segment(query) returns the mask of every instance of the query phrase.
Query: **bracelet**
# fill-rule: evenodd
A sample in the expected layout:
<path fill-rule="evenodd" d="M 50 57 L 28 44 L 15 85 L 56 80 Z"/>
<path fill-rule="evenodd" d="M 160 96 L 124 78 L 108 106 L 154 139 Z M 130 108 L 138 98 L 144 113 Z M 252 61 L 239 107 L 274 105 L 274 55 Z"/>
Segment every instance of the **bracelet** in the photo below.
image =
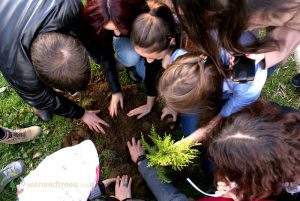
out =
<path fill-rule="evenodd" d="M 142 161 L 146 159 L 146 156 L 145 155 L 142 155 L 138 156 L 138 157 L 136 161 L 136 165 L 137 164 Z"/>

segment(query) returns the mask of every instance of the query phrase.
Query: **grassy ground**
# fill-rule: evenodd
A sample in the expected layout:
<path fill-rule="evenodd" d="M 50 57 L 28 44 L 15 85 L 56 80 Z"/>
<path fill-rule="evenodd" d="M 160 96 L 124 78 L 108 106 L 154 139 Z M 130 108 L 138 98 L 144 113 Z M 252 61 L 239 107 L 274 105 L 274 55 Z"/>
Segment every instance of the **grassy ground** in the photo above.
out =
<path fill-rule="evenodd" d="M 300 95 L 299 97 L 300 92 L 298 89 L 298 91 L 292 86 L 291 81 L 291 77 L 298 72 L 300 72 L 299 66 L 297 67 L 295 61 L 292 56 L 291 56 L 285 64 L 280 66 L 272 75 L 268 80 L 264 88 L 262 96 L 263 97 L 269 100 L 271 100 L 280 104 L 300 109 Z"/>
<path fill-rule="evenodd" d="M 12 161 L 23 159 L 28 167 L 26 173 L 26 174 L 33 169 L 48 155 L 61 148 L 64 135 L 69 131 L 76 126 L 67 119 L 57 116 L 47 123 L 40 121 L 32 112 L 30 107 L 21 100 L 14 90 L 9 87 L 1 74 L 0 75 L 0 92 L 2 87 L 5 87 L 5 91 L 0 93 L 0 125 L 9 128 L 17 128 L 26 127 L 34 125 L 40 125 L 43 129 L 43 133 L 36 139 L 31 142 L 14 145 L 10 145 L 0 144 L 0 169 Z M 263 97 L 281 104 L 294 107 L 300 109 L 300 100 L 299 93 L 294 90 L 290 83 L 290 79 L 296 72 L 296 64 L 292 57 L 291 57 L 286 64 L 281 66 L 272 76 L 268 81 L 263 91 Z M 14 200 L 15 196 L 16 185 L 21 180 L 16 180 L 15 182 L 11 182 L 1 194 L 0 201 L 4 201 Z M 121 77 L 120 79 L 122 84 L 127 84 L 129 80 L 125 72 L 121 72 Z M 93 65 L 93 74 L 96 75 L 101 68 L 98 66 Z"/>

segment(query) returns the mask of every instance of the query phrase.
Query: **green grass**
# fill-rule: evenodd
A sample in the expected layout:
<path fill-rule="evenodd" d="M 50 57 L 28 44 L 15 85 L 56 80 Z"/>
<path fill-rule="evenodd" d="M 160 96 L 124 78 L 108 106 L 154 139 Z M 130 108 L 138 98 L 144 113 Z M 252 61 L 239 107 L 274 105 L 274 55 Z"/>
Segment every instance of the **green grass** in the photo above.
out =
<path fill-rule="evenodd" d="M 27 167 L 26 174 L 33 169 L 48 155 L 60 149 L 62 144 L 64 135 L 74 127 L 69 120 L 59 116 L 55 116 L 52 120 L 46 123 L 38 119 L 33 113 L 29 105 L 25 104 L 21 98 L 16 94 L 14 90 L 9 87 L 1 74 L 0 75 L 0 87 L 7 87 L 5 91 L 0 94 L 0 116 L 1 114 L 0 123 L 1 126 L 14 129 L 19 128 L 28 127 L 33 125 L 37 125 L 43 127 L 43 133 L 37 138 L 31 142 L 18 144 L 14 145 L 0 144 L 0 167 L 1 169 L 8 164 L 13 161 L 21 159 L 24 160 Z M 16 185 L 21 181 L 17 179 L 15 182 L 11 182 L 5 190 L 1 193 L 0 200 L 3 201 L 15 200 Z M 40 155 L 40 157 L 33 159 L 34 155 Z"/>
<path fill-rule="evenodd" d="M 291 56 L 285 64 L 279 66 L 279 67 L 272 75 L 268 80 L 263 90 L 262 97 L 275 102 L 282 105 L 294 107 L 295 108 L 300 109 L 300 95 L 299 97 L 300 92 L 298 91 L 292 86 L 291 81 L 292 76 L 297 73 L 297 68 L 296 63 L 292 56 Z"/>

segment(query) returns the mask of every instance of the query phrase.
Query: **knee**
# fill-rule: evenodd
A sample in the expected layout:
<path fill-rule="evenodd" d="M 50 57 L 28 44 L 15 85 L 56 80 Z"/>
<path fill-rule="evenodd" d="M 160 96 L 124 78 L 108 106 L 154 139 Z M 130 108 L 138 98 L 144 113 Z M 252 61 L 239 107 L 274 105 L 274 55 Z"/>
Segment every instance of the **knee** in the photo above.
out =
<path fill-rule="evenodd" d="M 127 67 L 136 66 L 140 59 L 140 57 L 137 53 L 133 52 L 129 52 L 129 51 L 123 54 L 119 54 L 117 55 L 117 59 L 125 66 Z"/>

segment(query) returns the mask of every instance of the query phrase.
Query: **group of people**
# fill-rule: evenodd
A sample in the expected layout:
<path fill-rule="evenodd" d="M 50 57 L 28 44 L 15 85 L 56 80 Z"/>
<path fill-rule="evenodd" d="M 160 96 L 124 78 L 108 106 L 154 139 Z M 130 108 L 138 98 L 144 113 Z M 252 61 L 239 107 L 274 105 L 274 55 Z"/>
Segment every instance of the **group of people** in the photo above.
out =
<path fill-rule="evenodd" d="M 80 0 L 2 0 L 0 7 L 0 69 L 5 79 L 42 120 L 49 121 L 52 113 L 69 118 L 81 119 L 90 129 L 100 133 L 106 132 L 103 126 L 110 126 L 97 115 L 98 110 L 86 110 L 64 96 L 62 92 L 75 93 L 86 89 L 90 78 L 89 56 L 96 63 L 103 66 L 112 94 L 108 110 L 111 117 L 117 116 L 119 108 L 123 108 L 123 98 L 118 76 L 117 63 L 125 67 L 132 81 L 144 81 L 147 97 L 145 104 L 131 110 L 127 115 L 139 119 L 150 113 L 157 99 L 164 103 L 161 118 L 171 115 L 174 121 L 180 120 L 183 136 L 195 142 L 202 142 L 217 185 L 216 197 L 199 199 L 203 200 L 300 200 L 300 114 L 298 110 L 259 99 L 261 91 L 267 79 L 277 67 L 282 62 L 295 50 L 295 59 L 300 62 L 300 0 L 294 0 L 87 0 L 84 6 Z M 128 200 L 132 199 L 130 185 L 132 181 L 127 175 L 113 179 L 99 181 L 100 168 L 96 151 L 92 142 L 88 141 L 73 147 L 60 150 L 46 158 L 37 169 L 28 175 L 18 189 L 19 200 L 37 200 L 41 198 L 52 200 L 91 200 L 104 193 L 105 189 L 110 183 L 115 182 L 115 197 L 107 199 Z M 139 141 L 133 138 L 127 145 L 132 159 L 138 166 L 140 172 L 157 199 L 161 201 L 175 200 L 182 201 L 188 200 L 188 195 L 183 195 L 173 185 L 162 183 L 156 175 L 155 169 L 147 167 L 147 160 L 143 149 Z M 14 130 L 0 127 L 0 142 L 10 144 L 30 141 L 42 132 L 40 127 L 35 126 L 24 129 Z M 0 174 L 3 179 L 0 188 L 23 172 L 24 164 L 18 161 L 3 169 Z M 55 188 L 44 185 L 32 188 L 32 184 L 58 181 L 89 184 L 74 188 L 62 186 Z M 296 87 L 300 87 L 300 77 L 298 73 L 291 81 Z M 259 37 L 262 28 L 265 33 L 265 37 Z M 6 176 L 12 172 L 16 173 L 12 176 Z"/>

